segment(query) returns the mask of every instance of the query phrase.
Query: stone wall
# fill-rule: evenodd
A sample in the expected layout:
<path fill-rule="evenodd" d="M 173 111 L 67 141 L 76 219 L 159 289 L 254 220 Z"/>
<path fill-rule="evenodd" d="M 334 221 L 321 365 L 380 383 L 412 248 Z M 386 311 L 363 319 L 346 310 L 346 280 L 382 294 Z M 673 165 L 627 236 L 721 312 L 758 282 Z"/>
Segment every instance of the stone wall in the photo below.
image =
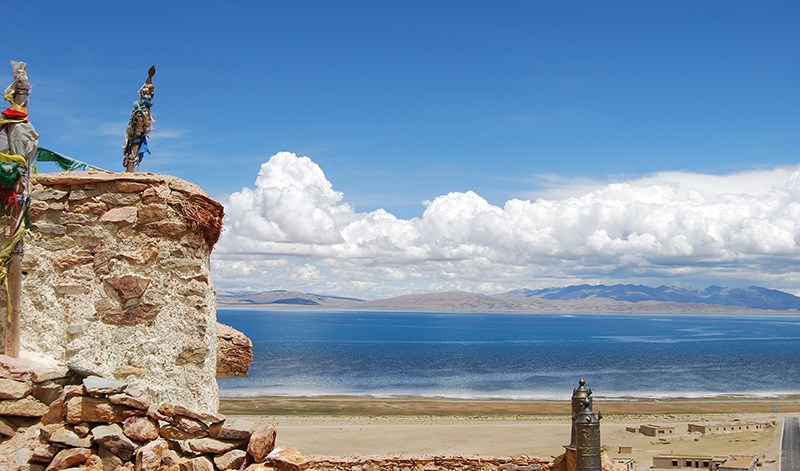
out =
<path fill-rule="evenodd" d="M 172 402 L 203 410 L 218 409 L 218 388 L 215 380 L 217 356 L 215 297 L 210 276 L 209 254 L 221 231 L 222 206 L 207 196 L 199 187 L 173 177 L 142 173 L 75 172 L 37 175 L 32 178 L 31 228 L 24 241 L 21 351 L 41 353 L 65 363 L 75 372 L 123 380 L 150 395 L 155 403 Z"/>
<path fill-rule="evenodd" d="M 391 470 L 416 471 L 460 470 L 467 471 L 549 471 L 548 459 L 524 456 L 509 457 L 469 456 L 306 457 L 296 448 L 276 445 L 277 430 L 272 426 L 250 429 L 229 427 L 224 416 L 168 403 L 155 406 L 148 396 L 123 382 L 92 376 L 82 379 L 62 365 L 15 360 L 0 355 L 0 469 L 11 471 L 51 471 L 72 470 L 95 471 L 300 471 L 304 470 L 367 471 Z"/>

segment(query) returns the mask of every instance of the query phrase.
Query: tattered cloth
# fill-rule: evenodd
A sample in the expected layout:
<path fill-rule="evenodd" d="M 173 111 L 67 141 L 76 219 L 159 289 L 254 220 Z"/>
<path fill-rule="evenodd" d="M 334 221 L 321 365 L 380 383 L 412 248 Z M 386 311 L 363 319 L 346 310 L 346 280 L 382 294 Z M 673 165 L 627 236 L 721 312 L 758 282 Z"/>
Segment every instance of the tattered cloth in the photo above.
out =
<path fill-rule="evenodd" d="M 23 156 L 11 154 L 8 154 L 0 152 L 0 187 L 7 188 L 14 188 L 18 179 L 27 169 L 27 162 Z"/>
<path fill-rule="evenodd" d="M 27 162 L 24 156 L 12 154 L 0 153 L 0 185 L 6 205 L 13 204 L 13 206 L 19 205 L 15 187 L 19 178 L 27 172 Z M 8 264 L 14 249 L 26 232 L 28 225 L 28 200 L 23 198 L 24 205 L 22 212 L 22 217 L 18 222 L 16 228 L 10 238 L 6 240 L 0 248 L 0 280 L 4 285 L 8 294 Z M 7 310 L 10 323 L 11 315 L 11 296 L 7 296 Z"/>
<path fill-rule="evenodd" d="M 5 241 L 0 249 L 0 281 L 5 285 L 6 293 L 10 293 L 8 283 L 8 266 L 14 249 L 19 242 L 23 237 L 28 228 L 27 218 L 24 218 L 10 238 Z M 7 312 L 8 322 L 11 322 L 12 313 L 11 296 L 7 296 Z"/>
<path fill-rule="evenodd" d="M 52 162 L 58 165 L 61 170 L 66 171 L 85 171 L 90 169 L 95 170 L 104 170 L 87 163 L 61 154 L 42 147 L 38 147 L 34 162 L 44 162 Z"/>
<path fill-rule="evenodd" d="M 33 126 L 30 122 L 14 124 L 10 137 L 8 133 L 10 126 L 4 126 L 0 127 L 0 152 L 4 152 L 8 154 L 16 154 L 21 155 L 27 158 L 32 158 L 35 154 L 37 150 L 39 139 L 39 135 Z"/>
<path fill-rule="evenodd" d="M 0 113 L 0 124 L 21 123 L 27 121 L 28 116 L 26 108 L 22 106 L 14 104 L 11 104 L 11 106 Z"/>

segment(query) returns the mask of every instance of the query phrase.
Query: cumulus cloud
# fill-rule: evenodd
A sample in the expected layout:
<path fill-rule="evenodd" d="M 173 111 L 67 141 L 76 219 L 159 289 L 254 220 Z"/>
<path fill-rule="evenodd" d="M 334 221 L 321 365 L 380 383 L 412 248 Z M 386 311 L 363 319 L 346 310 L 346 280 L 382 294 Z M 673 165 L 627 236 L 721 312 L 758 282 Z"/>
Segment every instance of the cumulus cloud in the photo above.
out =
<path fill-rule="evenodd" d="M 424 210 L 419 218 L 399 219 L 383 209 L 361 213 L 348 204 L 314 161 L 283 151 L 262 164 L 254 186 L 231 194 L 226 203 L 225 229 L 214 254 L 214 268 L 221 288 L 294 289 L 373 298 L 420 291 L 462 290 L 494 292 L 515 288 L 560 285 L 579 282 L 640 282 L 648 284 L 741 284 L 748 282 L 777 287 L 798 282 L 800 272 L 800 167 L 717 175 L 664 172 L 624 182 L 589 185 L 582 180 L 568 196 L 569 184 L 563 185 L 558 198 L 514 199 L 496 207 L 474 192 L 452 192 L 422 203 Z"/>

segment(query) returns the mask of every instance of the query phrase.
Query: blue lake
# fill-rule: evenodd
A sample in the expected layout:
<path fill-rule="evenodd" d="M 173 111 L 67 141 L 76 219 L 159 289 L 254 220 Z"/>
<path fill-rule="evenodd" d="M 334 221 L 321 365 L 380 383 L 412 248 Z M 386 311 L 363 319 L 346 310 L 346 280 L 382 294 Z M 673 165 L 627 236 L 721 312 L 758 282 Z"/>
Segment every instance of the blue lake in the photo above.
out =
<path fill-rule="evenodd" d="M 287 395 L 296 396 L 329 394 L 390 396 L 395 395 L 458 397 L 562 398 L 574 387 L 578 378 L 583 376 L 598 396 L 708 396 L 724 394 L 768 395 L 800 393 L 800 316 L 618 315 L 571 315 L 389 312 L 255 311 L 218 309 L 218 319 L 244 332 L 254 343 L 254 357 L 249 377 L 219 380 L 223 396 Z"/>

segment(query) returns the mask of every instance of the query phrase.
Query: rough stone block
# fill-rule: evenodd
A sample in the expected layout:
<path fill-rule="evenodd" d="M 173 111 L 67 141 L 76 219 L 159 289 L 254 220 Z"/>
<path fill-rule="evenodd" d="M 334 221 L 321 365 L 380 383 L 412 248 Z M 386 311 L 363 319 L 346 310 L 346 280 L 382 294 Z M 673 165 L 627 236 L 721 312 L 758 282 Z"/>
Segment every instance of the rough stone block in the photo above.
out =
<path fill-rule="evenodd" d="M 82 382 L 85 392 L 90 395 L 96 397 L 112 394 L 118 394 L 123 392 L 127 386 L 127 382 L 105 378 L 98 376 L 87 376 Z"/>
<path fill-rule="evenodd" d="M 58 398 L 50 404 L 48 411 L 42 416 L 41 422 L 44 424 L 51 424 L 61 422 L 66 420 L 66 403 L 68 400 L 81 394 L 83 389 L 81 385 L 69 385 L 64 387 Z"/>
<path fill-rule="evenodd" d="M 224 471 L 229 470 L 238 470 L 245 461 L 247 455 L 245 451 L 237 449 L 235 449 L 225 453 L 214 457 L 213 460 L 217 468 Z"/>
<path fill-rule="evenodd" d="M 162 459 L 162 463 L 167 466 L 174 466 L 178 465 L 181 460 L 181 457 L 176 450 L 168 449 L 163 454 Z"/>
<path fill-rule="evenodd" d="M 104 281 L 114 294 L 123 302 L 132 299 L 141 297 L 152 281 L 151 278 L 131 274 L 127 274 L 122 276 L 113 276 L 105 278 Z"/>
<path fill-rule="evenodd" d="M 194 451 L 200 453 L 221 454 L 230 451 L 237 447 L 238 443 L 236 442 L 224 441 L 207 437 L 202 438 L 192 439 L 188 440 L 189 447 Z"/>
<path fill-rule="evenodd" d="M 171 191 L 169 187 L 162 185 L 157 186 L 149 187 L 142 192 L 142 199 L 143 203 L 153 203 L 162 202 L 166 200 L 170 195 Z"/>
<path fill-rule="evenodd" d="M 21 399 L 12 399 L 0 400 L 0 415 L 29 417 L 41 417 L 49 410 L 48 406 L 40 401 L 30 396 L 27 396 Z"/>
<path fill-rule="evenodd" d="M 152 321 L 157 315 L 161 307 L 160 305 L 148 304 L 139 304 L 124 310 L 113 310 L 105 312 L 102 316 L 102 322 L 115 325 L 136 325 Z"/>
<path fill-rule="evenodd" d="M 88 264 L 93 262 L 94 256 L 84 249 L 83 251 L 74 252 L 53 261 L 54 266 L 62 271 L 65 271 L 76 266 Z"/>
<path fill-rule="evenodd" d="M 56 201 L 68 196 L 68 192 L 64 191 L 50 189 L 46 190 L 42 188 L 38 188 L 31 191 L 30 195 L 32 200 L 37 201 Z"/>
<path fill-rule="evenodd" d="M 208 428 L 205 423 L 199 420 L 184 416 L 180 415 L 175 415 L 171 418 L 171 422 L 179 429 L 185 432 L 192 434 L 205 434 Z"/>
<path fill-rule="evenodd" d="M 108 206 L 106 203 L 98 201 L 87 201 L 77 204 L 70 204 L 69 210 L 74 213 L 81 214 L 90 214 L 98 216 L 103 214 L 108 211 Z"/>
<path fill-rule="evenodd" d="M 39 221 L 46 213 L 49 207 L 49 203 L 39 200 L 35 199 L 30 203 L 29 210 L 32 221 Z"/>
<path fill-rule="evenodd" d="M 250 363 L 251 363 L 253 358 L 252 341 L 241 332 L 225 324 L 217 323 L 217 378 L 238 377 L 247 376 Z"/>
<path fill-rule="evenodd" d="M 256 429 L 251 436 L 247 447 L 247 451 L 253 458 L 255 462 L 264 462 L 267 456 L 272 452 L 275 447 L 275 443 L 277 432 L 274 426 Z"/>
<path fill-rule="evenodd" d="M 29 461 L 33 463 L 41 463 L 48 464 L 52 461 L 54 456 L 62 449 L 53 445 L 49 443 L 40 443 L 32 448 L 32 455 Z"/>
<path fill-rule="evenodd" d="M 118 467 L 122 465 L 123 461 L 115 454 L 106 448 L 99 445 L 97 455 L 101 460 L 104 471 L 116 471 Z"/>
<path fill-rule="evenodd" d="M 132 396 L 128 394 L 113 394 L 108 396 L 108 400 L 113 404 L 123 405 L 129 407 L 146 411 L 150 406 L 150 398 L 147 396 Z"/>
<path fill-rule="evenodd" d="M 144 445 L 136 451 L 135 458 L 135 469 L 138 471 L 156 471 L 160 468 L 162 460 L 164 454 L 169 448 L 168 442 L 162 439 L 157 439 L 159 440 L 152 441 Z"/>
<path fill-rule="evenodd" d="M 52 404 L 61 394 L 63 390 L 63 386 L 52 381 L 46 381 L 46 382 L 34 384 L 32 390 L 33 397 L 48 405 Z"/>
<path fill-rule="evenodd" d="M 123 424 L 123 431 L 125 435 L 133 440 L 140 442 L 146 442 L 156 440 L 159 436 L 158 422 L 147 417 L 128 417 Z"/>
<path fill-rule="evenodd" d="M 212 463 L 208 458 L 204 457 L 197 457 L 190 460 L 180 463 L 179 468 L 180 471 L 214 471 L 214 467 Z"/>
<path fill-rule="evenodd" d="M 29 382 L 23 381 L 19 381 L 12 379 L 0 378 L 0 399 L 20 399 L 26 396 L 32 392 L 32 388 Z"/>
<path fill-rule="evenodd" d="M 162 221 L 149 223 L 138 227 L 147 235 L 153 237 L 159 236 L 176 238 L 189 231 L 189 226 L 184 222 L 177 220 L 172 220 L 168 221 Z"/>
<path fill-rule="evenodd" d="M 65 449 L 57 453 L 50 464 L 46 469 L 46 471 L 60 471 L 84 463 L 92 454 L 91 450 L 86 448 L 68 448 L 70 449 Z"/>
<path fill-rule="evenodd" d="M 161 204 L 147 204 L 139 207 L 138 218 L 139 223 L 145 224 L 157 221 L 162 221 L 168 219 L 170 215 L 170 209 L 168 206 Z"/>
<path fill-rule="evenodd" d="M 72 424 L 77 424 L 82 422 L 97 423 L 107 423 L 122 422 L 126 417 L 126 407 L 114 404 L 104 399 L 100 399 L 91 397 L 73 397 L 66 402 L 66 422 Z"/>
<path fill-rule="evenodd" d="M 137 447 L 129 438 L 125 436 L 121 427 L 117 424 L 105 425 L 95 427 L 92 432 L 95 441 L 100 445 L 106 448 L 118 456 L 124 461 L 129 461 L 132 457 Z"/>
<path fill-rule="evenodd" d="M 186 440 L 194 438 L 200 438 L 206 435 L 205 431 L 193 433 L 183 431 L 172 425 L 164 425 L 159 430 L 159 435 L 164 438 L 170 440 L 176 441 L 181 440 Z"/>
<path fill-rule="evenodd" d="M 178 415 L 189 417 L 203 422 L 209 425 L 222 422 L 226 419 L 223 415 L 212 412 L 201 412 L 192 410 L 179 404 L 163 403 L 158 409 L 159 412 L 166 416 L 171 417 Z"/>
<path fill-rule="evenodd" d="M 253 431 L 236 429 L 225 426 L 223 422 L 211 425 L 208 429 L 209 435 L 215 438 L 223 440 L 249 440 Z"/>
<path fill-rule="evenodd" d="M 296 448 L 290 447 L 285 448 L 275 448 L 267 457 L 266 462 L 272 465 L 282 471 L 303 471 L 307 465 L 308 461 Z"/>
<path fill-rule="evenodd" d="M 0 436 L 11 437 L 15 435 L 17 428 L 15 424 L 4 418 L 0 417 Z"/>
<path fill-rule="evenodd" d="M 115 223 L 121 223 L 134 224 L 137 220 L 138 209 L 134 206 L 127 206 L 125 207 L 120 207 L 111 209 L 104 213 L 100 218 L 100 222 Z"/>
<path fill-rule="evenodd" d="M 98 199 L 103 202 L 116 206 L 132 207 L 141 200 L 140 195 L 136 194 L 124 194 L 109 192 L 110 193 L 105 193 L 99 196 Z M 124 209 L 123 207 L 118 209 Z"/>
<path fill-rule="evenodd" d="M 92 439 L 89 437 L 79 437 L 77 433 L 59 424 L 55 424 L 54 429 L 50 430 L 48 441 L 55 445 L 64 447 L 83 448 L 89 448 L 92 444 Z"/>

